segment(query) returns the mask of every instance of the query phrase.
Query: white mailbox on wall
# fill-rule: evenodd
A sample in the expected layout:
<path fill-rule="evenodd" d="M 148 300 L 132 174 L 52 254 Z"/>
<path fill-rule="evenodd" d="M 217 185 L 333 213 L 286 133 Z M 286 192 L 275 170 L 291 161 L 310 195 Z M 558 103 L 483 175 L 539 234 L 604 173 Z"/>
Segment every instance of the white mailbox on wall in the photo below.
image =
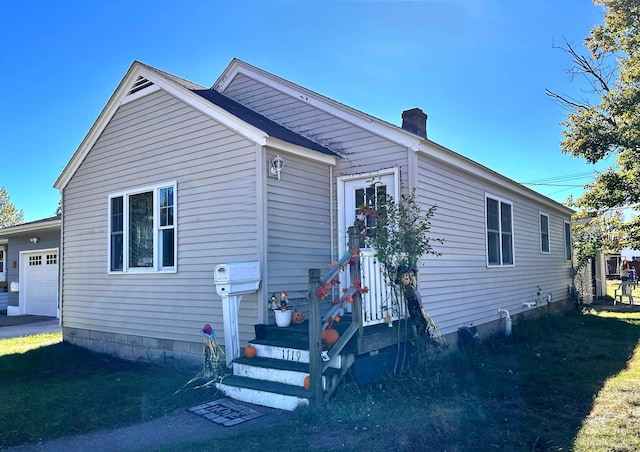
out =
<path fill-rule="evenodd" d="M 244 294 L 253 293 L 258 291 L 261 282 L 260 265 L 258 261 L 218 264 L 214 270 L 214 280 L 216 287 L 216 291 L 222 299 L 223 317 L 226 361 L 228 366 L 236 358 L 240 356 L 239 336 L 238 325 L 238 311 L 240 302 Z"/>

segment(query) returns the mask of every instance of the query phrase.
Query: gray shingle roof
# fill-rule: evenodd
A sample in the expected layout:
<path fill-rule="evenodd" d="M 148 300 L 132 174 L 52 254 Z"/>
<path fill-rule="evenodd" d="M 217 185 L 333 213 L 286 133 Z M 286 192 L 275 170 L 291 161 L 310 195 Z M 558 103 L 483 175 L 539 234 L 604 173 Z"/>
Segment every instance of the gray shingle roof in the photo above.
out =
<path fill-rule="evenodd" d="M 337 153 L 269 119 L 216 91 L 211 89 L 192 89 L 191 91 L 209 101 L 247 123 L 265 132 L 270 136 L 280 139 L 289 143 L 297 145 L 328 155 L 335 156 L 339 156 Z"/>

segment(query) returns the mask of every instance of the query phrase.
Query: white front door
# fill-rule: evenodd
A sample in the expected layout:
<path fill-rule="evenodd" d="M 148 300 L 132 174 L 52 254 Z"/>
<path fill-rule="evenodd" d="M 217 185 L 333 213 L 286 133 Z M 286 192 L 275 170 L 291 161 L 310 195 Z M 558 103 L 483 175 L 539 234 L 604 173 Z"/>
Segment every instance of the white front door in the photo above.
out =
<path fill-rule="evenodd" d="M 389 195 L 396 199 L 398 190 L 397 171 L 393 170 L 388 172 L 356 178 L 348 178 L 340 179 L 339 192 L 340 213 L 339 224 L 340 235 L 339 246 L 339 255 L 342 256 L 347 250 L 348 244 L 347 229 L 354 224 L 356 216 L 363 205 L 375 210 L 380 199 L 385 195 Z M 362 296 L 363 311 L 362 315 L 364 325 L 368 325 L 382 323 L 390 312 L 389 291 L 383 277 L 379 264 L 375 259 L 375 251 L 371 249 L 361 249 L 360 257 L 361 261 L 361 277 L 363 286 L 370 290 Z M 341 276 L 341 286 L 345 288 L 349 277 L 348 268 Z M 374 220 L 367 224 L 370 234 L 374 233 L 376 225 Z M 395 315 L 391 314 L 392 319 L 396 319 Z"/>
<path fill-rule="evenodd" d="M 24 303 L 24 313 L 31 315 L 39 315 L 57 317 L 58 297 L 58 253 L 55 249 L 35 252 L 21 253 L 21 270 L 22 278 L 20 290 L 20 303 Z"/>
<path fill-rule="evenodd" d="M 359 210 L 364 205 L 375 209 L 378 199 L 385 194 L 396 198 L 397 186 L 397 171 L 361 177 L 356 179 L 345 179 L 341 180 L 340 213 L 340 228 L 339 255 L 342 256 L 347 250 L 347 229 L 353 225 Z"/>

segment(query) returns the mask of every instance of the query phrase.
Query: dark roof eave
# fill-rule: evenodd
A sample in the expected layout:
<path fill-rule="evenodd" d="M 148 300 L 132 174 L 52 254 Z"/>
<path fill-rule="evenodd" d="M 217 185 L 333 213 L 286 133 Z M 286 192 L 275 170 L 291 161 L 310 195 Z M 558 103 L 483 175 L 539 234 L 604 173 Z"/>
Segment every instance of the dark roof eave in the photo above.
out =
<path fill-rule="evenodd" d="M 53 229 L 51 230 L 59 229 L 61 225 L 61 215 L 50 217 L 21 224 L 4 228 L 0 228 L 0 237 L 34 231 L 46 229 Z"/>
<path fill-rule="evenodd" d="M 214 90 L 209 89 L 197 90 L 192 90 L 192 92 L 207 100 L 243 121 L 257 128 L 270 136 L 277 138 L 283 141 L 309 149 L 329 156 L 341 157 L 337 153 L 328 148 L 317 143 L 283 126 L 239 103 Z"/>

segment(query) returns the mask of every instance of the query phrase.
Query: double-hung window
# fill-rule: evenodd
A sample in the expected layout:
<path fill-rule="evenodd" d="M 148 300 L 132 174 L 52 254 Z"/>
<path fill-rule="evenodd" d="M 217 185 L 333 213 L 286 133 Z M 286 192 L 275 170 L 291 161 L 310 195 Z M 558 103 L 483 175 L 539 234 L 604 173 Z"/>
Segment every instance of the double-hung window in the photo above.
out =
<path fill-rule="evenodd" d="M 572 246 L 571 223 L 564 221 L 564 229 L 565 251 L 565 258 L 568 262 L 572 260 Z"/>
<path fill-rule="evenodd" d="M 487 266 L 507 266 L 514 265 L 513 224 L 513 208 L 512 203 L 504 200 L 487 195 L 486 198 L 486 223 L 487 245 Z"/>
<path fill-rule="evenodd" d="M 540 224 L 540 233 L 541 253 L 550 253 L 550 246 L 549 223 L 549 216 L 541 212 L 539 216 Z"/>
<path fill-rule="evenodd" d="M 109 195 L 109 272 L 137 272 L 176 271 L 176 245 L 176 183 L 172 182 L 122 193 Z"/>

